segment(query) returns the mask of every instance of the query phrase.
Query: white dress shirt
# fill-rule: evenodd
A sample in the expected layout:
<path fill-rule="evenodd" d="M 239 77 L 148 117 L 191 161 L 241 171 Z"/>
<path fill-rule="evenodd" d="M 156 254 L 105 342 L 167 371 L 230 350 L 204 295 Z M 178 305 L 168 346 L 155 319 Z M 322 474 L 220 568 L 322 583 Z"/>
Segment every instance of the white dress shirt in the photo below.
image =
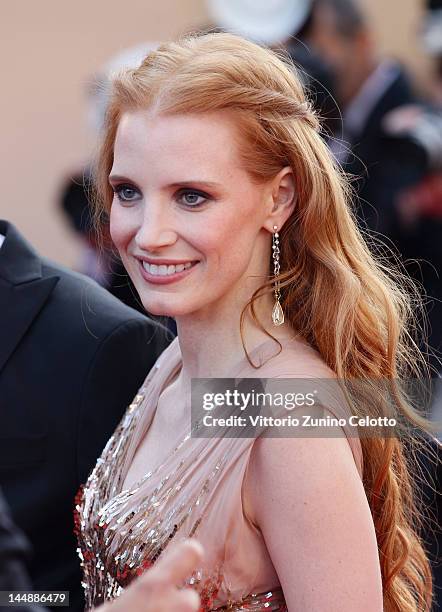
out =
<path fill-rule="evenodd" d="M 0 235 L 0 249 L 5 239 L 5 236 L 1 234 Z"/>

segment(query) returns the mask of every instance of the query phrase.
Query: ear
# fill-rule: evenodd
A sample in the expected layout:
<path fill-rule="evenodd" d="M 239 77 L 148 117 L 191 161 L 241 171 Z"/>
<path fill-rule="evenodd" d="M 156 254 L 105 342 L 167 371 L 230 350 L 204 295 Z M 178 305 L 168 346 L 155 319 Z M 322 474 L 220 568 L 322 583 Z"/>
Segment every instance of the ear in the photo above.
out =
<path fill-rule="evenodd" d="M 275 224 L 280 232 L 282 227 L 293 211 L 296 203 L 296 190 L 293 172 L 290 166 L 286 166 L 274 178 L 269 186 L 268 198 L 269 212 L 265 221 L 264 226 L 268 231 L 273 232 Z"/>

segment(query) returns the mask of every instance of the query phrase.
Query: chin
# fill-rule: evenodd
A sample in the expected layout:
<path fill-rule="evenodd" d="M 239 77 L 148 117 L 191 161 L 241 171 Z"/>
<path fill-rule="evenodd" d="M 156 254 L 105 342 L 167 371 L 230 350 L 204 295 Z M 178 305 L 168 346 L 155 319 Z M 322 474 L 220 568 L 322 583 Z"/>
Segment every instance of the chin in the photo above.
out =
<path fill-rule="evenodd" d="M 173 304 L 170 300 L 167 303 L 160 300 L 151 300 L 147 299 L 142 301 L 144 307 L 147 312 L 153 315 L 161 316 L 174 317 L 181 316 L 189 314 L 195 310 L 188 305 L 182 304 Z"/>
<path fill-rule="evenodd" d="M 150 314 L 160 316 L 174 316 L 174 309 L 166 306 L 157 304 L 153 304 L 148 301 L 142 301 L 144 307 L 146 311 Z"/>

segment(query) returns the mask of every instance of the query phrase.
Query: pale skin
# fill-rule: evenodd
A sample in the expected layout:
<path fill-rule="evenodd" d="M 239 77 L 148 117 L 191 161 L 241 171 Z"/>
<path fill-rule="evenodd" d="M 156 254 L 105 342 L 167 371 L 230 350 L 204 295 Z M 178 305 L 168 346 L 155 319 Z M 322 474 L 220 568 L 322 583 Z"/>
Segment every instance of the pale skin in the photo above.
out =
<path fill-rule="evenodd" d="M 190 386 L 191 378 L 219 376 L 244 356 L 239 329 L 240 312 L 254 290 L 268 277 L 273 227 L 281 229 L 296 206 L 295 181 L 291 167 L 284 167 L 268 182 L 256 184 L 242 166 L 238 148 L 238 135 L 234 118 L 226 112 L 194 115 L 159 116 L 145 111 L 133 111 L 122 116 L 117 133 L 110 182 L 116 194 L 111 207 L 111 235 L 147 311 L 155 314 L 170 315 L 176 319 L 183 366 L 177 377 L 160 398 L 155 435 L 147 435 L 141 444 L 124 482 L 124 487 L 130 486 L 144 474 L 147 466 L 154 468 L 169 453 L 175 440 L 170 440 L 170 426 L 190 417 L 177 411 L 162 415 L 160 407 L 180 405 L 177 401 Z M 263 533 L 271 559 L 278 574 L 290 612 L 301 611 L 377 612 L 382 610 L 382 587 L 374 526 L 364 491 L 346 438 L 320 439 L 267 439 L 256 440 L 243 486 L 245 512 Z M 185 277 L 171 284 L 154 284 L 143 275 L 141 259 L 154 261 L 163 259 L 179 262 L 197 262 Z M 271 326 L 270 315 L 274 301 L 271 294 L 257 302 L 257 312 L 273 335 L 281 338 L 296 335 L 286 324 L 277 328 Z M 251 351 L 268 337 L 248 319 L 245 332 L 247 346 Z"/>
<path fill-rule="evenodd" d="M 170 551 L 166 550 L 154 567 L 148 570 L 128 587 L 120 597 L 95 609 L 98 612 L 126 612 L 130 610 L 138 612 L 198 612 L 200 605 L 200 599 L 198 593 L 190 587 L 184 588 L 178 588 L 185 580 L 200 564 L 204 554 L 201 546 L 197 541 L 189 539 L 180 543 Z"/>

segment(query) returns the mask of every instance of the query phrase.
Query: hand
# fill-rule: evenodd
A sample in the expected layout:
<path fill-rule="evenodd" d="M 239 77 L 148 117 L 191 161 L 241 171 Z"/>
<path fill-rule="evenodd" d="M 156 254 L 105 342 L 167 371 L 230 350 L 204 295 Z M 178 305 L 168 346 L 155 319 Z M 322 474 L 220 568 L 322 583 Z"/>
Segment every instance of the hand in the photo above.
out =
<path fill-rule="evenodd" d="M 117 598 L 93 610 L 99 612 L 197 612 L 200 606 L 200 599 L 198 593 L 192 588 L 179 588 L 175 585 L 182 584 L 199 565 L 203 557 L 203 547 L 195 540 L 188 539 L 180 543 L 169 551 L 167 549 L 152 568 L 146 571 L 138 578 Z"/>

